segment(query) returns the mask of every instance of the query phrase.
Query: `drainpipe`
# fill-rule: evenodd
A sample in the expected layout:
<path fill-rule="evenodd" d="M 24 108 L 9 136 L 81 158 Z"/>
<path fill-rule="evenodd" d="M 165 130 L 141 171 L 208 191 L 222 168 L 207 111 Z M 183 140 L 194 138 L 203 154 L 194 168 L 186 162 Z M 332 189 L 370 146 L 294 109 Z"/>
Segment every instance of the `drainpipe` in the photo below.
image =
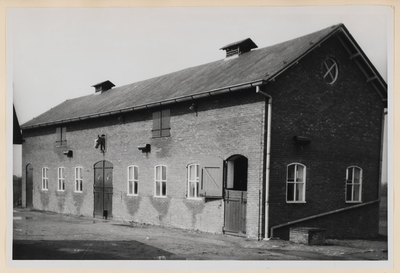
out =
<path fill-rule="evenodd" d="M 267 135 L 266 146 L 267 144 L 266 151 L 266 162 L 265 185 L 265 210 L 264 221 L 265 219 L 264 226 L 264 240 L 269 240 L 268 235 L 268 230 L 269 222 L 268 224 L 269 216 L 269 188 L 270 166 L 270 159 L 271 137 L 271 124 L 272 102 L 272 97 L 266 93 L 260 90 L 260 86 L 256 86 L 256 93 L 262 94 L 264 96 L 268 98 L 267 111 Z M 261 221 L 261 214 L 260 216 L 260 223 Z"/>
<path fill-rule="evenodd" d="M 382 116 L 381 134 L 381 138 L 380 157 L 380 167 L 379 178 L 378 195 L 378 199 L 380 199 L 381 195 L 382 178 L 383 170 L 383 156 L 385 147 L 384 145 L 385 139 L 385 135 L 386 137 L 386 141 L 388 140 L 387 137 L 387 135 L 385 133 L 385 129 L 387 130 L 386 125 L 385 127 L 385 122 L 388 114 L 387 109 L 384 109 Z M 388 162 L 386 160 L 386 166 Z M 387 152 L 386 155 L 387 157 Z"/>

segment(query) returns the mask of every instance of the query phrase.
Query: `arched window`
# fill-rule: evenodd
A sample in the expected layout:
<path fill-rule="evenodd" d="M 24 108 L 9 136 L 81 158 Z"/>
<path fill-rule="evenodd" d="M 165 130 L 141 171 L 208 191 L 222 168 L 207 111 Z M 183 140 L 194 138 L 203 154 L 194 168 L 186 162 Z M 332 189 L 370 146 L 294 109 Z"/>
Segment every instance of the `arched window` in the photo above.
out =
<path fill-rule="evenodd" d="M 362 169 L 359 167 L 355 166 L 351 166 L 347 168 L 346 173 L 346 202 L 361 202 L 362 184 Z"/>
<path fill-rule="evenodd" d="M 76 167 L 75 170 L 75 192 L 82 192 L 83 190 L 83 184 L 82 167 Z"/>
<path fill-rule="evenodd" d="M 189 198 L 198 198 L 199 182 L 199 178 L 200 174 L 199 169 L 199 164 L 189 164 L 187 168 L 188 172 L 187 183 L 188 183 L 187 187 L 188 191 L 187 196 Z"/>
<path fill-rule="evenodd" d="M 164 197 L 166 196 L 167 186 L 167 167 L 164 165 L 159 165 L 155 166 L 155 195 L 153 196 L 160 197 Z"/>
<path fill-rule="evenodd" d="M 287 202 L 305 202 L 305 196 L 306 174 L 306 166 L 303 165 L 298 163 L 292 163 L 287 166 L 286 190 L 287 194 L 286 193 Z"/>
<path fill-rule="evenodd" d="M 132 165 L 133 166 L 128 166 L 128 173 L 127 190 L 127 194 L 130 195 L 138 195 L 138 174 L 139 176 L 138 170 L 138 166 Z"/>
<path fill-rule="evenodd" d="M 42 190 L 48 190 L 48 169 L 49 168 L 46 167 L 42 168 Z"/>
<path fill-rule="evenodd" d="M 59 167 L 58 170 L 58 191 L 65 191 L 65 171 L 64 173 L 65 168 L 63 167 Z"/>

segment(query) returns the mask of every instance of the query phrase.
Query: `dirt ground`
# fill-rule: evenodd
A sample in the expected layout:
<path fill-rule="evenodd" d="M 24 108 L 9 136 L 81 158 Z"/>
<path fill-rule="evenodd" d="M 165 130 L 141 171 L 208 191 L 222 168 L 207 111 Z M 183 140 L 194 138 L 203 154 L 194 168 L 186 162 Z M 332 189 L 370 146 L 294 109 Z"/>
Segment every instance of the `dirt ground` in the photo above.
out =
<path fill-rule="evenodd" d="M 13 239 L 12 250 L 13 260 L 285 260 L 289 261 L 296 260 L 375 260 L 384 261 L 388 259 L 388 246 L 386 237 L 382 237 L 375 240 L 337 240 L 327 239 L 324 246 L 312 246 L 297 244 L 288 241 L 278 240 L 260 241 L 238 237 L 183 230 L 174 228 L 153 226 L 113 220 L 105 220 L 24 209 L 14 209 L 13 216 Z"/>

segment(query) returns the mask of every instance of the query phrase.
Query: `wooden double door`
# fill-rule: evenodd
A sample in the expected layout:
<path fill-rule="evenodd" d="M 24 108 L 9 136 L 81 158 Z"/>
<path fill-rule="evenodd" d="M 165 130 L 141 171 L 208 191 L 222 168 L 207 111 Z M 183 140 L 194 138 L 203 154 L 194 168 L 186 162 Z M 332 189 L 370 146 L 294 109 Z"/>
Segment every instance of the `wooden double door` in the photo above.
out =
<path fill-rule="evenodd" d="M 107 161 L 103 160 L 98 162 L 94 165 L 94 209 L 93 216 L 97 218 L 104 218 L 106 219 L 112 217 L 112 211 L 113 189 L 113 164 Z"/>

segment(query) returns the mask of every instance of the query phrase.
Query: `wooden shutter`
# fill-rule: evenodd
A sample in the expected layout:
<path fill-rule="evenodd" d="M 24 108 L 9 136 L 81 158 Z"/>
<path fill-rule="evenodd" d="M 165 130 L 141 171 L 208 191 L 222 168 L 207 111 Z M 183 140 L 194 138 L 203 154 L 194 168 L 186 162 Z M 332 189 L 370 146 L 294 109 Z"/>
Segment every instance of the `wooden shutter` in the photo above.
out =
<path fill-rule="evenodd" d="M 168 109 L 164 110 L 162 110 L 161 117 L 161 135 L 162 137 L 166 137 L 170 136 L 170 110 Z"/>
<path fill-rule="evenodd" d="M 208 198 L 222 198 L 223 194 L 223 160 L 220 158 L 206 158 L 201 161 L 200 166 L 200 176 L 199 195 Z"/>
<path fill-rule="evenodd" d="M 61 131 L 61 127 L 57 127 L 56 130 L 56 142 L 58 143 L 62 142 L 61 133 L 62 129 Z"/>
<path fill-rule="evenodd" d="M 153 125 L 152 136 L 155 137 L 160 137 L 161 135 L 161 112 L 159 111 L 155 111 L 157 112 L 153 112 Z"/>
<path fill-rule="evenodd" d="M 66 127 L 62 127 L 61 130 L 61 140 L 62 142 L 66 142 Z"/>

